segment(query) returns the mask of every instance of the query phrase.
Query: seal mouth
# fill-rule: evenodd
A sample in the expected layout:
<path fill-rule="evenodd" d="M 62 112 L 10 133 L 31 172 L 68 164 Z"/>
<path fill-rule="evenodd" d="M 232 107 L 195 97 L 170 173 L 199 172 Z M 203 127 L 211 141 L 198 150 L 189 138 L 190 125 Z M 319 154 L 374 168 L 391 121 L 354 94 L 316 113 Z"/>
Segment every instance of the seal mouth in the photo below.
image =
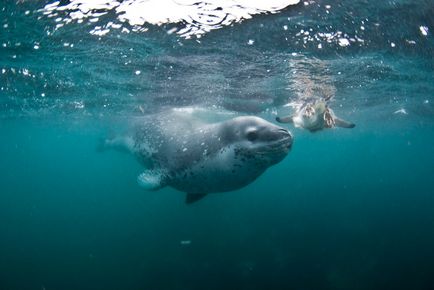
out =
<path fill-rule="evenodd" d="M 257 151 L 257 153 L 262 154 L 275 154 L 282 153 L 287 154 L 291 148 L 293 142 L 293 138 L 291 134 L 288 130 L 282 128 L 277 131 L 278 135 L 279 133 L 279 138 L 276 140 L 267 144 Z"/>
<path fill-rule="evenodd" d="M 283 150 L 284 151 L 289 151 L 292 147 L 292 136 L 288 135 L 290 136 L 281 139 L 273 144 L 270 145 L 270 151 L 274 151 L 274 152 Z"/>
<path fill-rule="evenodd" d="M 271 146 L 273 147 L 275 146 L 280 147 L 284 147 L 288 149 L 289 150 L 292 146 L 293 141 L 293 137 L 289 131 L 285 129 L 282 128 L 277 131 L 283 136 L 280 139 Z"/>

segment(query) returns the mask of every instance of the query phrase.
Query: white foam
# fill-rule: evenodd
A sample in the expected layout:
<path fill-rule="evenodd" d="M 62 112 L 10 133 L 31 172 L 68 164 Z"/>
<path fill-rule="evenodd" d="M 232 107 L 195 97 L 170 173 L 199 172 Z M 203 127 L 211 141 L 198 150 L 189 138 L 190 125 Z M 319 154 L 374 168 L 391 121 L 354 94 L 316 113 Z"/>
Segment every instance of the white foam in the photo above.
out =
<path fill-rule="evenodd" d="M 43 14 L 49 17 L 56 17 L 57 22 L 64 21 L 67 23 L 74 21 L 81 22 L 85 20 L 89 22 L 99 22 L 99 17 L 111 11 L 115 12 L 117 19 L 122 23 L 126 23 L 133 27 L 133 31 L 147 31 L 140 28 L 146 24 L 160 25 L 168 23 L 185 23 L 185 27 L 178 30 L 177 33 L 186 38 L 193 36 L 199 36 L 208 32 L 252 17 L 253 15 L 263 13 L 275 13 L 291 5 L 297 4 L 301 0 L 269 0 L 265 1 L 259 0 L 234 0 L 230 1 L 210 0 L 203 1 L 189 0 L 128 0 L 124 1 L 116 0 L 71 0 L 68 4 L 60 5 L 59 1 L 54 2 L 45 6 L 42 10 Z M 91 30 L 91 33 L 101 36 L 109 32 L 104 30 Z M 59 12 L 63 12 L 67 14 L 58 17 Z M 122 33 L 130 31 L 122 29 Z M 57 30 L 61 26 L 56 26 Z"/>
<path fill-rule="evenodd" d="M 341 47 L 345 47 L 350 45 L 350 43 L 348 39 L 344 38 L 339 38 L 338 43 Z"/>

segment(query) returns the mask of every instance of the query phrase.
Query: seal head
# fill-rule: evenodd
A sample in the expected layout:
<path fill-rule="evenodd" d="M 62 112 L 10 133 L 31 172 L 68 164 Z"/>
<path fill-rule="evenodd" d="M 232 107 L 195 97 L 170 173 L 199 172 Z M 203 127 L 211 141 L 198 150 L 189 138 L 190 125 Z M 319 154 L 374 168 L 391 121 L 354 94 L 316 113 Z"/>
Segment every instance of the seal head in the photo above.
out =
<path fill-rule="evenodd" d="M 194 153 L 202 157 L 197 163 L 171 175 L 166 184 L 180 190 L 192 194 L 214 193 L 232 191 L 243 187 L 254 181 L 258 177 L 269 167 L 281 161 L 287 155 L 291 148 L 293 139 L 289 131 L 258 117 L 248 116 L 234 118 L 230 120 L 208 126 L 208 130 L 215 133 L 208 134 L 204 145 L 205 149 Z"/>

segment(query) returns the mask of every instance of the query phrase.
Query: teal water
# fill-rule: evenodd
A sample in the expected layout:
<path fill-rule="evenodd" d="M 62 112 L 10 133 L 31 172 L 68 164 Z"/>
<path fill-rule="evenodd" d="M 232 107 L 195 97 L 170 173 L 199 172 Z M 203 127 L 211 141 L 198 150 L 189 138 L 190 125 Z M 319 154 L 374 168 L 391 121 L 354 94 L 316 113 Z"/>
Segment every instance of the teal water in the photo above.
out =
<path fill-rule="evenodd" d="M 199 38 L 188 39 L 168 31 L 183 24 L 144 25 L 150 30 L 126 33 L 113 31 L 100 37 L 90 34 L 92 22 L 72 23 L 55 30 L 55 18 L 45 17 L 41 11 L 46 1 L 17 1 L 0 5 L 0 213 L 0 289 L 367 289 L 434 289 L 434 77 L 432 1 L 340 1 L 336 3 L 310 1 L 289 7 L 275 14 L 257 15 L 249 20 L 211 31 Z M 283 161 L 269 169 L 253 183 L 237 191 L 211 195 L 190 206 L 184 204 L 184 194 L 170 188 L 148 193 L 137 185 L 136 177 L 144 169 L 132 156 L 114 151 L 97 152 L 98 140 L 121 131 L 135 117 L 176 107 L 195 106 L 259 116 L 273 122 L 275 115 L 290 112 L 286 104 L 303 95 L 334 94 L 331 105 L 337 114 L 357 124 L 352 130 L 338 128 L 314 133 L 287 125 L 294 136 L 294 147 Z M 317 33 L 342 31 L 342 35 L 327 42 Z M 339 38 L 351 39 L 348 46 L 339 44 Z M 310 39 L 302 30 L 318 36 Z M 106 21 L 116 18 L 109 12 Z"/>

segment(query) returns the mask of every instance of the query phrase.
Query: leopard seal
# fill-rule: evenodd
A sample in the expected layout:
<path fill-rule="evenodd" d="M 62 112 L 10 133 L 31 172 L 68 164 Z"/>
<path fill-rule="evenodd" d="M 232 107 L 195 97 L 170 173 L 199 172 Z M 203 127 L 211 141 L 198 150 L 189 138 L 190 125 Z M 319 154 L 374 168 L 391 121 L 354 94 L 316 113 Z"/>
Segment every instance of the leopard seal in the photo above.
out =
<path fill-rule="evenodd" d="M 290 150 L 293 140 L 292 136 L 288 130 L 255 116 L 239 116 L 227 118 L 214 118 L 209 112 L 197 109 L 173 109 L 168 112 L 162 113 L 137 121 L 133 131 L 129 136 L 109 139 L 104 142 L 106 147 L 113 147 L 129 151 L 136 156 L 146 169 L 137 178 L 139 185 L 148 190 L 156 190 L 168 186 L 186 193 L 186 203 L 192 203 L 211 193 L 234 191 L 248 185 L 261 175 L 266 169 L 284 159 Z"/>
<path fill-rule="evenodd" d="M 300 104 L 293 104 L 296 109 L 295 114 L 282 117 L 276 117 L 276 121 L 280 123 L 293 123 L 295 127 L 300 127 L 308 130 L 312 132 L 318 131 L 327 128 L 339 127 L 346 128 L 354 128 L 355 124 L 344 120 L 336 116 L 332 109 L 327 105 L 330 98 L 319 98 L 315 99 L 305 100 Z"/>

